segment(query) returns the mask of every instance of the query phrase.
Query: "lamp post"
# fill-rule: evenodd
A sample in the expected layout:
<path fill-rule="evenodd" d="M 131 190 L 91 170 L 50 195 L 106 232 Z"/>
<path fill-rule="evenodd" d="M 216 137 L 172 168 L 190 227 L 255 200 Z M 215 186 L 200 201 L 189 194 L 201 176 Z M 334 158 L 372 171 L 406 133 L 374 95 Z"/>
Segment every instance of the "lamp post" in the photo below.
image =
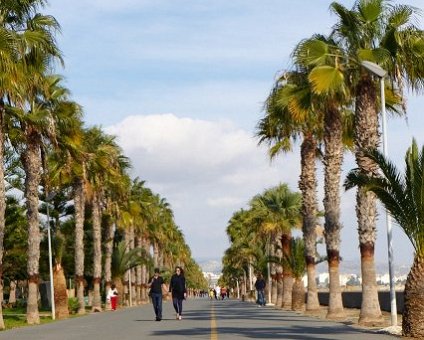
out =
<path fill-rule="evenodd" d="M 47 222 L 48 242 L 48 246 L 49 266 L 50 282 L 51 298 L 51 302 L 52 320 L 55 320 L 55 309 L 54 292 L 53 271 L 52 258 L 52 254 L 51 229 L 50 225 L 49 206 L 49 202 L 55 195 L 55 193 L 53 193 L 47 194 L 47 191 L 46 194 L 46 210 Z"/>
<path fill-rule="evenodd" d="M 386 221 L 387 233 L 388 253 L 389 273 L 390 287 L 391 313 L 391 325 L 396 327 L 397 323 L 397 314 L 396 297 L 394 275 L 394 259 L 392 237 L 392 222 L 390 214 L 386 210 Z M 387 137 L 386 108 L 385 110 L 385 94 L 384 79 L 387 73 L 387 71 L 382 68 L 378 65 L 372 62 L 368 61 L 360 62 L 362 66 L 380 79 L 381 102 L 382 124 L 383 146 L 383 153 L 386 158 L 388 156 Z"/>

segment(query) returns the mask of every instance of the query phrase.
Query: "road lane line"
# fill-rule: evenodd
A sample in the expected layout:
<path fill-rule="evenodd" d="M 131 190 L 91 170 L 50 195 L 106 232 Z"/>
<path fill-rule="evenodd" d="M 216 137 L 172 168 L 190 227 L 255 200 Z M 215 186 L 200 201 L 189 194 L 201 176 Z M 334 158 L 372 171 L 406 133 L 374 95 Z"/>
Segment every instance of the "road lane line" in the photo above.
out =
<path fill-rule="evenodd" d="M 211 321 L 210 325 L 211 329 L 211 340 L 218 340 L 217 329 L 216 319 L 215 314 L 215 307 L 213 302 L 211 305 Z"/>

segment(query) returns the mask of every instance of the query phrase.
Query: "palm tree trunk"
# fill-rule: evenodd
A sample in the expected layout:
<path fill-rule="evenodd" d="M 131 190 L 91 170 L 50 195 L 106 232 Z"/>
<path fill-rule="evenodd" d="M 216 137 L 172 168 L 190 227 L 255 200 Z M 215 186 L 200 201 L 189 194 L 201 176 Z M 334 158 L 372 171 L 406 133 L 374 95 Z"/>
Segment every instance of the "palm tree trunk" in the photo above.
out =
<path fill-rule="evenodd" d="M 125 271 L 123 283 L 124 283 L 124 291 L 123 298 L 124 298 L 123 302 L 128 306 L 130 305 L 130 295 L 129 288 L 130 290 L 129 280 L 130 276 L 129 271 L 130 270 Z M 127 253 L 130 249 L 131 237 L 130 228 L 125 228 L 124 232 L 125 252 Z"/>
<path fill-rule="evenodd" d="M 114 229 L 114 224 L 109 221 L 108 222 L 106 228 L 106 240 L 104 241 L 105 255 L 104 269 L 105 281 L 105 288 L 106 292 L 108 292 L 112 284 L 112 255 L 113 251 Z M 106 308 L 110 308 L 110 304 L 107 304 Z"/>
<path fill-rule="evenodd" d="M 102 269 L 102 262 L 101 239 L 101 211 L 99 195 L 96 191 L 93 195 L 92 213 L 93 235 L 93 286 L 94 284 L 93 294 L 92 311 L 101 311 L 101 299 L 100 288 Z"/>
<path fill-rule="evenodd" d="M 330 250 L 327 243 L 327 249 L 329 277 L 329 302 L 327 316 L 325 316 L 329 319 L 344 319 L 345 317 L 341 293 L 340 280 L 339 266 L 340 262 L 340 256 L 338 250 Z"/>
<path fill-rule="evenodd" d="M 140 265 L 139 264 L 136 268 L 136 300 L 137 304 L 141 304 L 142 300 L 141 296 L 142 276 L 142 266 Z M 136 238 L 136 246 L 138 249 L 142 249 L 142 239 L 140 235 L 137 235 Z"/>
<path fill-rule="evenodd" d="M 292 297 L 293 281 L 292 272 L 289 266 L 286 263 L 283 267 L 283 296 L 282 309 L 292 309 Z M 290 256 L 291 250 L 290 246 L 291 244 L 291 234 L 287 233 L 283 233 L 281 239 L 282 249 L 284 256 Z"/>
<path fill-rule="evenodd" d="M 343 160 L 342 125 L 340 112 L 337 108 L 329 106 L 325 114 L 324 122 L 324 133 L 325 151 L 324 162 L 325 166 L 324 183 L 324 197 L 325 219 L 324 225 L 327 248 L 327 255 L 329 267 L 330 290 L 329 294 L 330 298 L 327 318 L 337 319 L 345 317 L 342 302 L 339 273 L 339 262 L 340 238 L 341 225 L 340 220 L 340 187 L 341 167 Z"/>
<path fill-rule="evenodd" d="M 141 298 L 143 303 L 145 303 L 148 301 L 147 292 L 147 286 L 148 274 L 148 270 L 147 265 L 143 264 L 142 266 L 141 281 Z M 150 248 L 150 244 L 148 239 L 143 237 L 142 240 L 142 245 L 148 255 Z"/>
<path fill-rule="evenodd" d="M 3 262 L 4 244 L 5 222 L 6 198 L 5 190 L 4 169 L 4 143 L 3 124 L 4 106 L 0 107 L 1 120 L 0 123 L 0 298 L 3 302 Z M 4 329 L 5 327 L 4 323 L 1 302 L 0 304 L 0 329 Z"/>
<path fill-rule="evenodd" d="M 135 270 L 133 267 L 131 270 L 130 268 L 131 277 L 130 275 L 131 283 L 131 295 L 130 293 L 131 305 L 133 305 L 133 307 L 136 303 L 136 281 Z M 130 231 L 129 236 L 130 238 L 129 249 L 132 250 L 135 248 L 135 239 L 134 226 L 130 226 Z"/>
<path fill-rule="evenodd" d="M 154 242 L 153 245 L 153 263 L 155 268 L 159 267 L 159 248 L 157 242 Z"/>
<path fill-rule="evenodd" d="M 358 223 L 359 242 L 361 254 L 362 286 L 362 301 L 359 324 L 380 324 L 382 321 L 382 316 L 379 304 L 374 261 L 374 247 L 376 239 L 376 196 L 371 192 L 365 192 L 364 189 L 359 188 L 357 194 L 357 202 L 356 211 Z M 369 75 L 365 73 L 357 88 L 356 98 L 355 127 L 355 143 L 356 149 L 355 156 L 357 164 L 361 172 L 367 175 L 378 175 L 377 165 L 368 158 L 364 156 L 364 151 L 377 148 L 379 142 L 378 123 L 378 117 L 376 109 L 376 90 Z"/>
<path fill-rule="evenodd" d="M 16 291 L 17 281 L 13 280 L 10 281 L 9 290 L 9 297 L 8 304 L 11 306 L 15 306 L 16 302 Z"/>
<path fill-rule="evenodd" d="M 278 294 L 278 285 L 277 274 L 276 265 L 273 261 L 271 264 L 271 301 L 269 301 L 275 305 L 277 304 Z M 271 247 L 271 256 L 275 256 L 276 251 L 275 240 L 274 238 Z"/>
<path fill-rule="evenodd" d="M 404 308 L 402 322 L 402 330 L 403 336 L 420 339 L 424 339 L 424 308 L 423 310 L 424 302 L 424 256 L 420 255 L 416 255 L 405 285 L 404 298 Z"/>
<path fill-rule="evenodd" d="M 53 274 L 54 290 L 55 312 L 57 319 L 64 319 L 69 317 L 68 300 L 67 292 L 66 281 L 62 266 L 58 262 L 55 266 Z"/>
<path fill-rule="evenodd" d="M 293 286 L 292 297 L 292 310 L 295 311 L 304 311 L 305 309 L 305 290 L 304 285 L 301 278 L 299 279 L 295 279 Z"/>
<path fill-rule="evenodd" d="M 79 303 L 78 314 L 85 314 L 84 284 L 84 229 L 85 207 L 84 180 L 78 179 L 74 187 L 74 195 L 75 217 L 75 275 L 76 295 Z"/>
<path fill-rule="evenodd" d="M 38 294 L 39 272 L 40 242 L 40 238 L 39 215 L 38 211 L 39 203 L 38 189 L 41 177 L 40 171 L 41 167 L 41 161 L 40 148 L 37 137 L 30 136 L 23 155 L 23 162 L 26 176 L 25 181 L 25 194 L 27 210 L 28 232 L 28 248 L 27 252 L 28 256 L 27 268 L 28 276 L 28 289 L 27 312 L 27 324 L 39 324 L 40 322 L 38 307 Z"/>
<path fill-rule="evenodd" d="M 315 275 L 316 277 L 316 233 L 317 195 L 316 190 L 317 186 L 316 171 L 315 163 L 316 159 L 316 141 L 312 134 L 305 135 L 301 147 L 301 173 L 299 183 L 299 187 L 302 194 L 302 211 L 303 223 L 302 228 L 305 247 L 305 258 L 307 266 L 307 273 L 308 285 L 306 311 L 315 311 L 319 310 L 319 305 L 317 285 Z"/>
<path fill-rule="evenodd" d="M 281 264 L 277 264 L 276 267 L 276 272 L 277 292 L 276 307 L 281 308 L 283 301 L 283 293 L 284 289 L 283 284 L 283 267 Z M 282 260 L 282 256 L 283 258 L 281 247 L 281 233 L 278 233 L 276 240 L 278 243 L 275 256 L 280 260 L 280 263 Z"/>

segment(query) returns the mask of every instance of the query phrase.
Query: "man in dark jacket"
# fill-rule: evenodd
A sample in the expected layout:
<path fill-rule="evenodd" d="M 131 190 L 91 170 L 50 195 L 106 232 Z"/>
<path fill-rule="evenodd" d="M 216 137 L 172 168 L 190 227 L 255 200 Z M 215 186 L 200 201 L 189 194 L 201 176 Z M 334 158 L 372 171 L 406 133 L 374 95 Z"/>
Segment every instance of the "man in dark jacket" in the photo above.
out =
<path fill-rule="evenodd" d="M 186 286 L 184 274 L 182 268 L 178 266 L 175 270 L 175 274 L 171 278 L 169 288 L 169 292 L 172 292 L 173 305 L 176 312 L 176 319 L 181 321 L 182 317 L 182 302 L 187 296 Z"/>
<path fill-rule="evenodd" d="M 258 295 L 257 303 L 260 305 L 258 306 L 263 306 L 266 304 L 265 297 L 265 291 L 266 283 L 261 273 L 258 273 L 256 282 L 255 283 L 255 287 L 257 291 L 257 297 Z"/>
<path fill-rule="evenodd" d="M 163 279 L 160 275 L 160 271 L 159 268 L 155 268 L 154 271 L 154 276 L 149 280 L 148 287 L 150 287 L 150 291 L 149 294 L 152 298 L 152 302 L 156 317 L 156 321 L 161 321 L 162 317 L 162 290 L 164 283 Z"/>

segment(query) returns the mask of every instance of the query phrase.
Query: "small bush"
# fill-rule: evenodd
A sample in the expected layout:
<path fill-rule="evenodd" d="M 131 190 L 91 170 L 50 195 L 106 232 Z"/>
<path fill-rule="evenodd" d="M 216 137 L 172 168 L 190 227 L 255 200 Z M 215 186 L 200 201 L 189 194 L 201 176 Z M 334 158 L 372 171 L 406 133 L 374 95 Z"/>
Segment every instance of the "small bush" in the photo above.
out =
<path fill-rule="evenodd" d="M 73 314 L 77 313 L 79 308 L 79 303 L 78 298 L 74 297 L 72 298 L 68 298 L 68 308 L 70 313 Z"/>

